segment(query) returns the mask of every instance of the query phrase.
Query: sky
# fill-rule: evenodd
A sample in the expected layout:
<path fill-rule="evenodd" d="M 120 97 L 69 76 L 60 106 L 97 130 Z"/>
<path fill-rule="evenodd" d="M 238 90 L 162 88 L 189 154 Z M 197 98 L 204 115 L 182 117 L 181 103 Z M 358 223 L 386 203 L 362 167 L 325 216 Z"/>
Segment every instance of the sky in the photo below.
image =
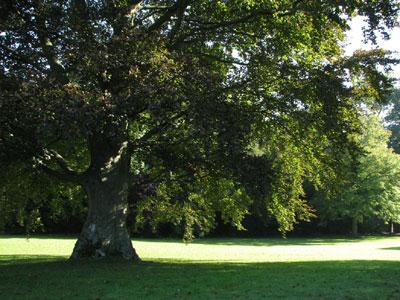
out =
<path fill-rule="evenodd" d="M 362 32 L 363 20 L 361 17 L 357 17 L 352 20 L 351 25 L 351 30 L 347 34 L 347 38 L 345 44 L 344 51 L 345 49 L 345 55 L 351 55 L 355 50 L 360 49 L 364 50 L 373 49 L 377 47 L 392 51 L 393 52 L 398 52 L 396 57 L 400 58 L 400 27 L 395 27 L 391 32 L 391 38 L 388 40 L 383 40 L 378 34 L 378 45 L 366 44 L 363 41 L 363 36 Z M 397 78 L 400 78 L 400 64 L 394 67 L 391 75 Z M 400 84 L 400 79 L 397 82 L 398 87 Z"/>

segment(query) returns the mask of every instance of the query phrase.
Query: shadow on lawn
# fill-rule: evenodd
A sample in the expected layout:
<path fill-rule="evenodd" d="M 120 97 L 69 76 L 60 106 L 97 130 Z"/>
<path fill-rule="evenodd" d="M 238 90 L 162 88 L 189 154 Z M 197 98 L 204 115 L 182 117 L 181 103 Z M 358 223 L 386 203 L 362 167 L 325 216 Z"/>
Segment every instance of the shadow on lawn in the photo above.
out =
<path fill-rule="evenodd" d="M 150 298 L 154 299 L 193 298 L 205 299 L 216 298 L 244 298 L 248 299 L 267 298 L 330 298 L 336 299 L 340 298 L 363 299 L 368 298 L 393 299 L 400 297 L 400 282 L 394 279 L 400 277 L 400 261 L 322 261 L 300 262 L 248 263 L 227 263 L 211 262 L 205 263 L 169 261 L 163 262 L 146 262 L 135 264 L 122 260 L 92 260 L 68 261 L 61 257 L 41 256 L 0 256 L 0 299 L 27 298 L 64 298 L 101 299 L 105 298 L 136 299 Z"/>
<path fill-rule="evenodd" d="M 21 234 L 19 235 L 0 235 L 0 239 L 5 239 L 3 240 L 12 239 L 19 239 L 24 238 L 29 240 L 30 239 L 47 239 L 45 240 L 51 239 L 70 240 L 72 239 L 75 240 L 78 238 L 78 235 L 63 235 L 51 234 L 39 235 L 33 234 L 31 235 Z"/>
<path fill-rule="evenodd" d="M 272 238 L 209 238 L 201 239 L 203 238 L 196 239 L 192 242 L 193 244 L 216 245 L 248 246 L 270 246 L 309 245 L 332 245 L 340 243 L 347 243 L 362 242 L 366 240 L 378 240 L 382 238 L 382 236 L 372 236 L 364 237 L 326 237 L 320 238 L 316 237 L 308 238 L 278 238 L 280 237 Z M 135 241 L 153 243 L 151 242 L 160 243 L 182 243 L 182 240 L 174 239 L 138 239 L 134 238 L 133 243 L 135 243 Z"/>
<path fill-rule="evenodd" d="M 195 244 L 220 245 L 251 246 L 263 246 L 296 245 L 328 245 L 340 243 L 352 243 L 364 240 L 361 238 L 311 238 L 277 238 L 265 238 L 257 239 L 247 238 L 225 239 L 204 239 L 206 240 L 199 239 L 194 241 Z"/>
<path fill-rule="evenodd" d="M 382 250 L 400 250 L 400 247 L 387 247 L 385 248 L 379 248 Z"/>
<path fill-rule="evenodd" d="M 309 238 L 299 237 L 279 238 L 281 237 L 265 238 L 206 238 L 204 239 L 200 238 L 196 239 L 191 243 L 196 244 L 215 245 L 256 246 L 300 245 L 331 245 L 339 243 L 347 243 L 362 242 L 366 240 L 378 240 L 384 237 L 382 236 L 362 236 L 358 237 L 342 236 L 330 236 L 326 237 L 311 237 Z M 76 240 L 78 236 L 72 235 L 34 235 L 30 236 L 22 235 L 0 235 L 0 239 L 19 239 L 23 238 L 42 239 L 48 240 L 49 239 Z M 156 243 L 183 243 L 182 239 L 166 238 L 162 239 L 158 238 L 154 239 L 150 238 L 137 238 L 133 237 L 133 243 L 137 242 Z M 383 238 L 387 239 L 391 237 L 386 236 Z M 393 238 L 397 238 L 394 235 Z"/>

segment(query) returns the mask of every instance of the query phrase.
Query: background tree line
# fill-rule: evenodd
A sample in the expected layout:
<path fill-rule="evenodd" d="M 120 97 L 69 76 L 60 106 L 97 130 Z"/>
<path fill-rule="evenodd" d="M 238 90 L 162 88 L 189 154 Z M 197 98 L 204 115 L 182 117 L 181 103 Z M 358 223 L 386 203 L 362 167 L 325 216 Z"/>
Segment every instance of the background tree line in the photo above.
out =
<path fill-rule="evenodd" d="M 399 135 L 400 91 L 396 89 L 387 100 L 385 107 L 360 108 L 362 123 L 362 132 L 354 137 L 362 147 L 362 151 L 358 152 L 356 158 L 344 152 L 341 158 L 344 162 L 339 181 L 326 181 L 316 189 L 310 182 L 303 183 L 304 193 L 302 197 L 310 203 L 310 219 L 305 222 L 300 222 L 293 229 L 294 234 L 345 234 L 393 232 L 397 231 L 400 221 L 400 187 L 398 183 L 400 172 Z M 79 187 L 49 180 L 47 176 L 25 170 L 23 165 L 16 165 L 3 173 L 2 184 L 0 230 L 4 233 L 62 233 L 75 234 L 79 232 L 85 220 L 87 209 L 86 195 Z M 141 178 L 129 190 L 130 208 L 128 222 L 131 232 L 137 236 L 166 236 L 181 237 L 184 233 L 184 227 L 173 221 L 170 211 L 168 217 L 172 220 L 164 219 L 155 212 L 146 211 L 147 201 L 142 207 L 135 205 L 137 197 L 156 201 L 172 191 L 173 187 L 158 186 L 146 178 Z M 246 214 L 243 221 L 243 227 L 236 227 L 222 218 L 223 211 L 219 210 L 214 220 L 215 228 L 209 230 L 210 235 L 255 236 L 277 234 L 279 226 L 274 217 L 253 206 L 251 211 L 239 212 Z M 205 197 L 225 197 L 225 192 L 231 188 L 230 183 L 222 181 L 207 192 Z M 230 196 L 241 198 L 242 194 L 237 190 L 232 190 Z M 24 181 L 18 181 L 22 172 Z M 199 227 L 197 234 L 205 232 Z M 143 215 L 137 217 L 140 210 Z M 205 189 L 210 188 L 202 184 Z"/>

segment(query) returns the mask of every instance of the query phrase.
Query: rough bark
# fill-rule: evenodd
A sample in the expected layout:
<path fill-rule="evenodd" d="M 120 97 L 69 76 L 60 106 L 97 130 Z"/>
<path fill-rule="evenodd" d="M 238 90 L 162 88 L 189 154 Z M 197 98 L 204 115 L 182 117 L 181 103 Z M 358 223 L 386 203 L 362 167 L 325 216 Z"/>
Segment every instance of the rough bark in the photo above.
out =
<path fill-rule="evenodd" d="M 98 257 L 122 257 L 126 259 L 140 260 L 135 250 L 132 246 L 129 234 L 126 225 L 126 221 L 128 206 L 127 200 L 130 157 L 126 142 L 116 149 L 98 141 L 93 143 L 91 149 L 92 163 L 82 184 L 88 196 L 89 204 L 88 216 L 78 240 L 75 245 L 71 258 Z"/>

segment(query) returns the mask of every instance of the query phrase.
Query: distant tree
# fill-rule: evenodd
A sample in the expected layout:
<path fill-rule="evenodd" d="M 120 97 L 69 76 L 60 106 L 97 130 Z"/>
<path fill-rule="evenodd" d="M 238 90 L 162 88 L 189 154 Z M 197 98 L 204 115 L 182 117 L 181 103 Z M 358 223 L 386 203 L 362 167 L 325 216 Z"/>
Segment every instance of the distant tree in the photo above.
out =
<path fill-rule="evenodd" d="M 367 18 L 366 37 L 374 42 L 376 32 L 395 26 L 399 9 L 397 1 L 301 1 L 117 0 L 92 1 L 88 0 L 5 0 L 0 3 L 0 160 L 3 168 L 18 162 L 34 168 L 57 179 L 80 185 L 88 196 L 88 216 L 72 254 L 72 258 L 92 256 L 122 256 L 129 259 L 138 259 L 126 229 L 127 197 L 131 183 L 147 177 L 159 196 L 151 196 L 136 205 L 137 209 L 157 220 L 164 218 L 185 225 L 188 237 L 194 227 L 209 228 L 216 210 L 238 226 L 246 211 L 249 197 L 277 217 L 283 231 L 290 229 L 296 220 L 309 215 L 309 209 L 301 197 L 301 180 L 308 175 L 317 179 L 318 167 L 333 166 L 335 153 L 325 151 L 323 141 L 327 140 L 337 147 L 352 147 L 347 136 L 358 129 L 356 102 L 359 95 L 367 93 L 380 100 L 392 83 L 376 67 L 391 62 L 383 51 L 359 52 L 349 59 L 342 58 L 339 42 L 343 39 L 349 17 L 358 14 Z M 353 78 L 357 84 L 348 85 Z"/>
<path fill-rule="evenodd" d="M 362 222 L 365 217 L 376 217 L 388 223 L 400 221 L 400 188 L 398 184 L 398 179 L 400 175 L 400 155 L 395 153 L 392 149 L 387 146 L 390 134 L 388 130 L 384 129 L 383 125 L 376 115 L 365 115 L 363 118 L 363 132 L 361 136 L 357 138 L 362 146 L 364 151 L 357 160 L 357 164 L 353 164 L 349 158 L 348 170 L 350 170 L 343 182 L 336 187 L 336 192 L 328 193 L 323 191 L 316 194 L 314 201 L 317 212 L 322 219 L 329 220 L 348 218 L 352 219 L 352 234 L 358 234 L 358 224 Z"/>
<path fill-rule="evenodd" d="M 385 119 L 387 124 L 387 128 L 391 131 L 391 134 L 389 142 L 390 147 L 394 149 L 395 152 L 400 154 L 400 90 L 396 89 L 393 93 L 388 100 L 389 108 L 389 112 Z"/>

